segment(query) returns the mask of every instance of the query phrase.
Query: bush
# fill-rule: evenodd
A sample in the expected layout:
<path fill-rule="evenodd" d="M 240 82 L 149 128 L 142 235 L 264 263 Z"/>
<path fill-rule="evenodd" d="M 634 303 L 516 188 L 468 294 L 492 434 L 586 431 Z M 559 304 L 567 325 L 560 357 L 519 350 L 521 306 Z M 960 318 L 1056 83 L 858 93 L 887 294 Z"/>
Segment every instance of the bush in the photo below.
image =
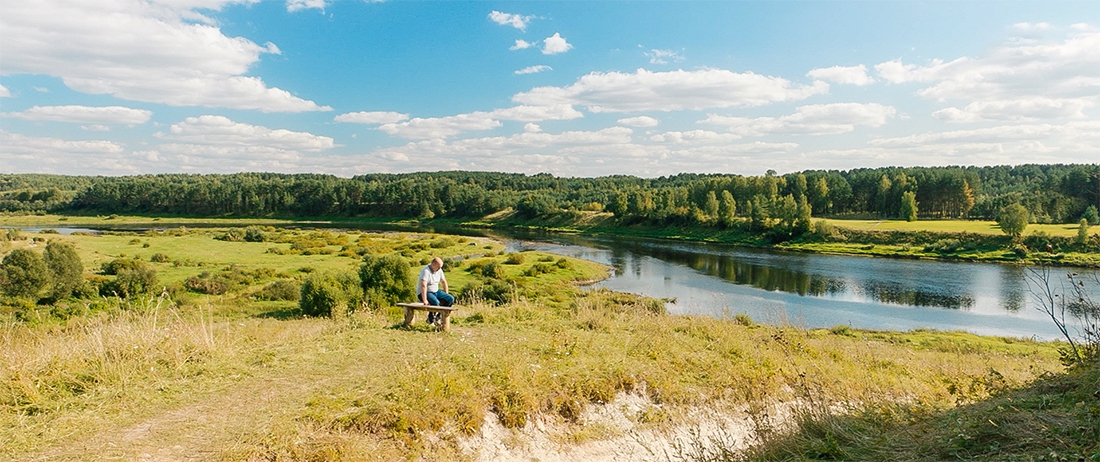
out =
<path fill-rule="evenodd" d="M 506 281 L 499 279 L 492 279 L 484 283 L 475 281 L 468 284 L 460 291 L 458 298 L 464 303 L 470 303 L 479 299 L 495 303 L 507 303 L 513 301 L 515 289 L 513 285 Z"/>
<path fill-rule="evenodd" d="M 399 256 L 393 254 L 379 257 L 367 255 L 359 270 L 359 280 L 364 298 L 370 306 L 375 307 L 389 306 L 404 300 L 412 300 L 415 296 L 415 283 L 409 273 L 409 264 L 406 260 Z"/>
<path fill-rule="evenodd" d="M 192 276 L 185 280 L 184 285 L 187 289 L 192 291 L 210 295 L 220 295 L 229 291 L 231 285 L 229 279 L 222 275 L 214 276 L 207 272 L 203 272 L 196 276 Z"/>
<path fill-rule="evenodd" d="M 244 230 L 243 240 L 247 242 L 263 242 L 267 239 L 262 229 L 256 226 L 249 226 Z"/>
<path fill-rule="evenodd" d="M 51 286 L 50 297 L 56 300 L 69 297 L 83 282 L 83 265 L 74 247 L 70 244 L 58 241 L 51 241 L 47 246 L 43 255 L 43 259 L 50 272 Z"/>
<path fill-rule="evenodd" d="M 118 274 L 115 279 L 107 283 L 100 288 L 100 294 L 106 296 L 116 296 L 128 298 L 155 290 L 158 282 L 156 272 L 153 268 L 141 261 L 135 260 L 130 260 L 137 263 L 129 268 L 119 270 L 114 274 Z"/>
<path fill-rule="evenodd" d="M 956 239 L 942 239 L 930 244 L 924 246 L 924 252 L 950 253 L 955 252 L 964 248 L 964 247 L 960 240 Z"/>
<path fill-rule="evenodd" d="M 231 228 L 224 233 L 219 239 L 230 242 L 240 242 L 244 240 L 245 234 L 244 230 L 237 228 Z"/>
<path fill-rule="evenodd" d="M 35 252 L 28 249 L 15 249 L 0 262 L 0 286 L 5 294 L 15 297 L 37 300 L 39 294 L 50 282 L 48 268 L 44 260 Z"/>
<path fill-rule="evenodd" d="M 304 315 L 318 317 L 322 316 L 329 317 L 346 313 L 361 299 L 357 294 L 359 287 L 359 279 L 354 273 L 346 272 L 338 273 L 321 273 L 311 274 L 301 286 L 299 306 Z"/>
<path fill-rule="evenodd" d="M 252 296 L 261 300 L 275 301 L 279 300 L 284 301 L 299 301 L 301 294 L 301 285 L 293 280 L 284 279 L 280 279 L 269 284 Z"/>
<path fill-rule="evenodd" d="M 484 277 L 495 279 L 502 279 L 506 277 L 506 274 L 503 267 L 500 263 L 493 261 L 481 267 L 481 272 Z"/>
<path fill-rule="evenodd" d="M 1030 217 L 1030 214 L 1026 208 L 1018 203 L 1014 203 L 1002 208 L 998 214 L 996 221 L 1004 233 L 1016 237 L 1020 236 L 1026 228 Z"/>
<path fill-rule="evenodd" d="M 535 263 L 523 273 L 525 276 L 529 276 L 531 277 L 550 273 L 556 270 L 557 266 L 546 263 Z"/>
<path fill-rule="evenodd" d="M 519 265 L 524 263 L 525 257 L 522 253 L 510 253 L 505 261 L 505 264 L 515 265 Z"/>
<path fill-rule="evenodd" d="M 555 266 L 561 269 L 572 269 L 573 265 L 571 261 L 563 257 L 555 261 Z"/>
<path fill-rule="evenodd" d="M 432 248 L 446 248 L 451 247 L 455 245 L 455 241 L 450 238 L 443 237 L 443 238 L 434 239 L 430 241 L 429 246 Z"/>
<path fill-rule="evenodd" d="M 118 258 L 102 264 L 100 272 L 105 275 L 117 275 L 122 272 L 134 270 L 145 265 L 144 263 L 138 260 L 123 258 Z"/>
<path fill-rule="evenodd" d="M 170 262 L 170 258 L 167 254 L 161 253 L 155 253 L 150 257 L 150 261 L 156 263 L 166 263 Z"/>

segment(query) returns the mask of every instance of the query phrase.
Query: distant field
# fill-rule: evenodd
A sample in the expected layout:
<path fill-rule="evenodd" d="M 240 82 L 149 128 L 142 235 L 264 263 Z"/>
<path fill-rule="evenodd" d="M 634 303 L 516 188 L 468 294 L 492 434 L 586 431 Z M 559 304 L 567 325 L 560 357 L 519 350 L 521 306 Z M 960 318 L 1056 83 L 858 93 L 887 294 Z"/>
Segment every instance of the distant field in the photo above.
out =
<path fill-rule="evenodd" d="M 907 222 L 903 220 L 857 220 L 829 219 L 828 221 L 839 227 L 861 230 L 902 231 L 963 232 L 987 234 L 1003 234 L 996 222 L 990 221 L 948 220 L 920 220 L 912 222 Z M 1052 236 L 1076 236 L 1079 226 L 1075 224 L 1029 224 L 1024 232 L 1025 236 L 1040 230 Z M 1097 227 L 1090 227 L 1090 233 L 1096 232 Z"/>

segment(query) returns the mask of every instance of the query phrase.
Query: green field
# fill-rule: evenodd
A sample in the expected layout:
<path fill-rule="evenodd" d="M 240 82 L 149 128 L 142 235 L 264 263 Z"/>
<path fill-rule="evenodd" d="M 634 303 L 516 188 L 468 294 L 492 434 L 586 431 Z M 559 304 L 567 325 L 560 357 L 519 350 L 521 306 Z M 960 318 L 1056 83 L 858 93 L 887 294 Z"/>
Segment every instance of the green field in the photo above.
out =
<path fill-rule="evenodd" d="M 493 448 L 507 448 L 526 458 L 544 458 L 602 442 L 616 446 L 638 444 L 630 435 L 641 435 L 688 460 L 710 460 L 704 452 L 723 449 L 721 442 L 690 439 L 701 410 L 751 422 L 743 441 L 765 443 L 756 450 L 776 449 L 784 422 L 776 408 L 807 416 L 841 408 L 863 413 L 888 405 L 911 418 L 943 419 L 1011 390 L 1028 390 L 1032 380 L 1062 373 L 1057 343 L 986 337 L 954 332 L 870 332 L 842 327 L 814 330 L 756 324 L 742 315 L 729 319 L 665 315 L 662 302 L 632 295 L 582 289 L 576 282 L 598 279 L 607 273 L 602 265 L 535 252 L 505 254 L 501 243 L 481 238 L 403 233 L 371 233 L 265 229 L 265 242 L 223 241 L 229 229 L 173 230 L 89 235 L 26 234 L 5 247 L 41 249 L 52 238 L 75 244 L 90 279 L 104 261 L 136 258 L 155 266 L 163 292 L 126 299 L 99 297 L 35 306 L 4 299 L 0 320 L 0 460 L 181 459 L 199 454 L 207 460 L 472 460 Z M 462 299 L 450 333 L 439 333 L 420 322 L 406 329 L 395 307 L 361 306 L 329 318 L 302 317 L 293 301 L 261 301 L 254 297 L 277 280 L 301 281 L 322 271 L 355 271 L 362 255 L 398 254 L 410 260 L 410 277 L 430 255 L 444 256 L 452 288 L 487 282 L 482 269 L 493 262 L 502 269 L 510 291 L 499 303 L 473 293 Z M 203 294 L 187 288 L 187 280 L 205 273 L 235 278 L 239 283 L 221 295 Z M 1089 437 L 1048 428 L 1035 435 L 1060 439 L 1073 455 Z M 560 452 L 538 453 L 524 442 L 533 435 L 549 439 Z"/>
<path fill-rule="evenodd" d="M 948 233 L 958 233 L 962 232 L 999 235 L 1003 234 L 996 222 L 990 221 L 966 220 L 920 220 L 909 222 L 902 220 L 864 220 L 828 219 L 828 221 L 838 227 L 869 231 L 873 230 L 882 231 L 924 231 Z M 1079 224 L 1029 224 L 1025 231 L 1025 235 L 1040 231 L 1053 236 L 1073 237 L 1078 234 Z M 1090 233 L 1095 233 L 1098 227 L 1094 226 L 1090 228 Z"/>

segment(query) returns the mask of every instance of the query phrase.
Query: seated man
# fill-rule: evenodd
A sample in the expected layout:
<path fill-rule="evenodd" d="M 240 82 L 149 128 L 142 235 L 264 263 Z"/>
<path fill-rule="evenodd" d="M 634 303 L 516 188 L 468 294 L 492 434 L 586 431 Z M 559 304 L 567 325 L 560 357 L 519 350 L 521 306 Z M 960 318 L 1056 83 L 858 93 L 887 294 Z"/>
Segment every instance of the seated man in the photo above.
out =
<path fill-rule="evenodd" d="M 417 286 L 417 295 L 421 303 L 426 305 L 441 306 L 452 306 L 455 300 L 453 296 L 447 293 L 448 288 L 448 284 L 442 269 L 443 265 L 443 260 L 437 257 L 421 270 Z M 428 317 L 428 323 L 434 323 L 439 319 L 440 314 L 433 312 L 429 312 Z M 442 290 L 439 288 L 442 284 Z"/>

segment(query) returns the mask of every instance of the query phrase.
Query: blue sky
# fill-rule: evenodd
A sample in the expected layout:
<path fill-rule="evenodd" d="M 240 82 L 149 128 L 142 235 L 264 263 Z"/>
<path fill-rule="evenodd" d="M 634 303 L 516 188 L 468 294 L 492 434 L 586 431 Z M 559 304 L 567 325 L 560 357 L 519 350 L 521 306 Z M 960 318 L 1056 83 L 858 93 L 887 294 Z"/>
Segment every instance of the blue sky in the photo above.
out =
<path fill-rule="evenodd" d="M 147 173 L 314 172 L 340 175 L 463 169 L 583 176 L 627 174 L 651 177 L 683 172 L 744 174 L 889 166 L 1100 162 L 1100 4 L 1094 1 L 827 1 L 459 2 L 328 0 L 100 0 L 94 2 L 44 1 L 0 3 L 0 171 L 114 175 Z"/>

